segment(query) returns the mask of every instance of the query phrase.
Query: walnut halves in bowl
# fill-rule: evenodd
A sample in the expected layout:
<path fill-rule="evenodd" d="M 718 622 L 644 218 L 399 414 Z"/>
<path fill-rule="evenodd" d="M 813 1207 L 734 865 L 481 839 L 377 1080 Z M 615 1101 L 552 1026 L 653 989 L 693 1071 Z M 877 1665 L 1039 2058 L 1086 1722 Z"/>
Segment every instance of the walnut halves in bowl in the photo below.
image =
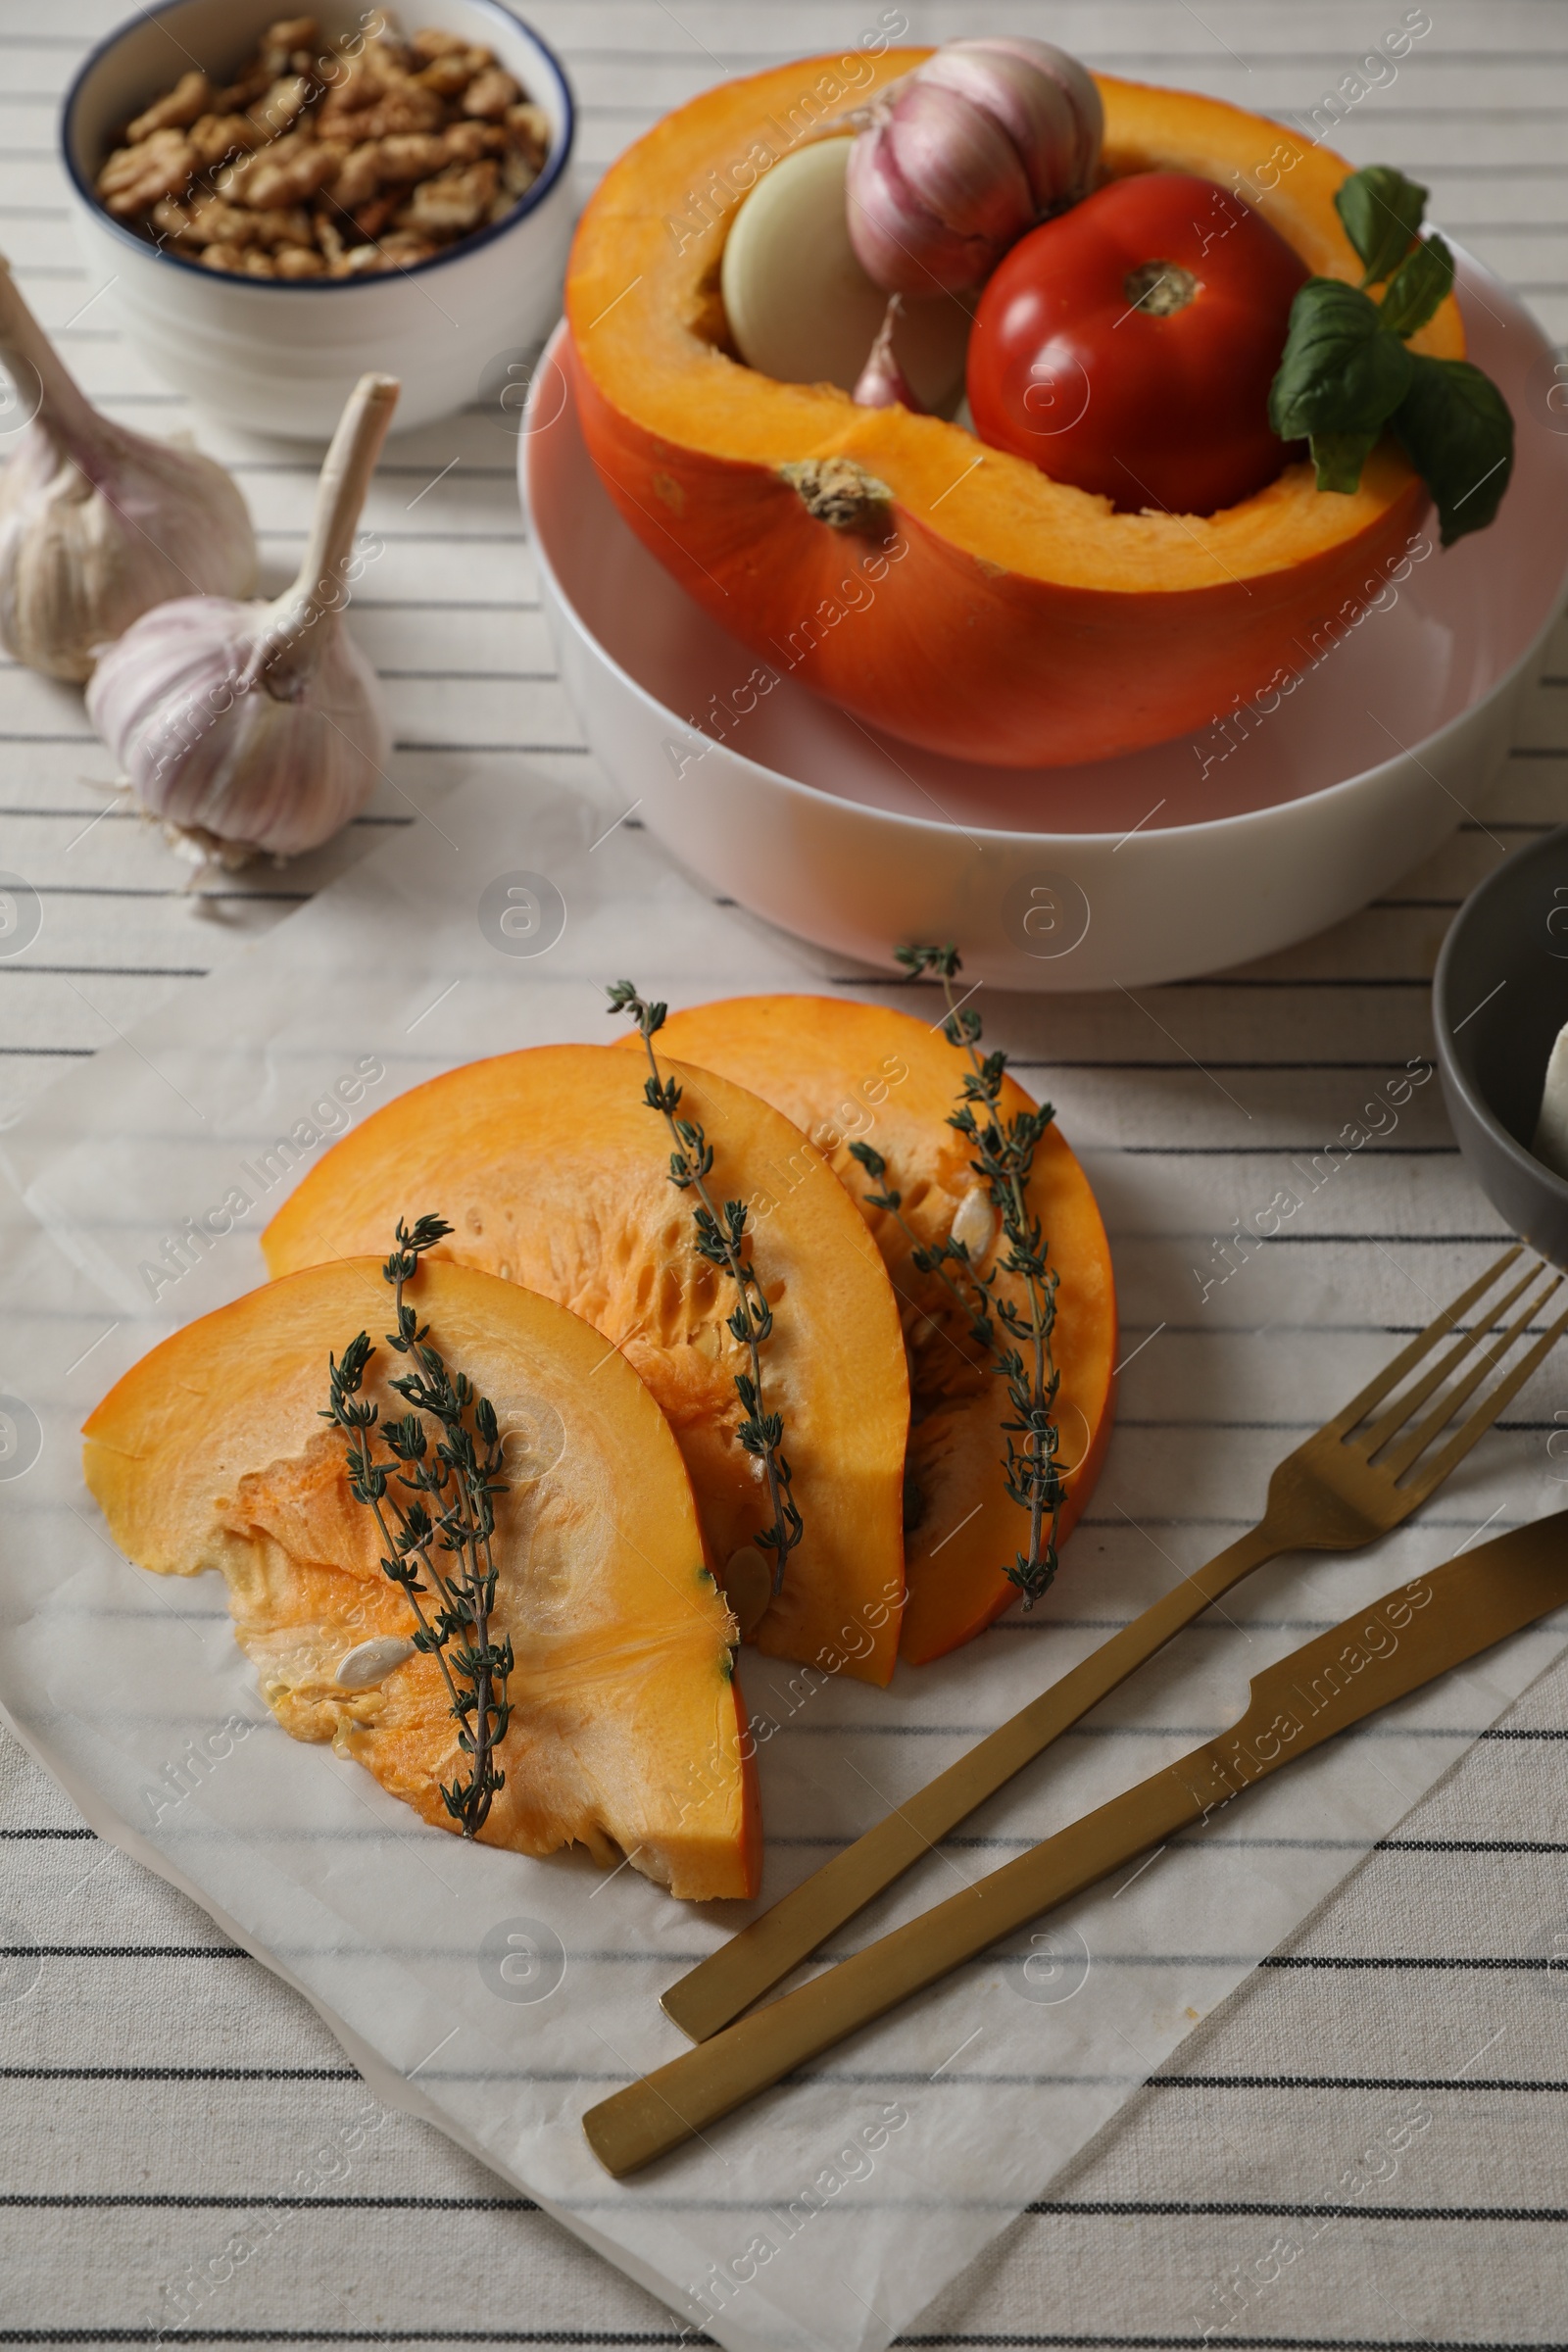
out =
<path fill-rule="evenodd" d="M 214 270 L 265 279 L 335 279 L 409 268 L 507 216 L 539 176 L 551 147 L 548 118 L 488 49 L 432 26 L 403 42 L 387 31 L 323 46 L 314 18 L 275 23 L 231 82 L 219 86 L 195 69 L 130 122 L 97 175 L 96 193 L 110 215 L 155 243 Z"/>

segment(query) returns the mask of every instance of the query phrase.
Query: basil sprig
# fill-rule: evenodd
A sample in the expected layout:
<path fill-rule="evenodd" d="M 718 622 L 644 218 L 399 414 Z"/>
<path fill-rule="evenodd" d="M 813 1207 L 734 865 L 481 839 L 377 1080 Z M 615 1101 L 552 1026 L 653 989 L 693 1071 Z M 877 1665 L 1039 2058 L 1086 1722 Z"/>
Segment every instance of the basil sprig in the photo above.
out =
<path fill-rule="evenodd" d="M 1320 491 L 1351 492 L 1357 488 L 1364 460 L 1387 428 L 1394 432 L 1437 502 L 1444 547 L 1493 521 L 1512 471 L 1514 437 L 1512 415 L 1496 386 L 1469 362 L 1435 359 L 1408 351 L 1405 340 L 1431 318 L 1453 286 L 1453 256 L 1440 234 L 1419 235 L 1428 192 L 1390 167 L 1376 166 L 1349 175 L 1335 197 L 1336 208 L 1365 270 L 1359 288 L 1333 277 L 1310 277 L 1295 296 L 1285 352 L 1270 393 L 1269 424 L 1283 440 L 1309 440 Z M 1389 279 L 1381 304 L 1373 302 L 1365 288 Z"/>

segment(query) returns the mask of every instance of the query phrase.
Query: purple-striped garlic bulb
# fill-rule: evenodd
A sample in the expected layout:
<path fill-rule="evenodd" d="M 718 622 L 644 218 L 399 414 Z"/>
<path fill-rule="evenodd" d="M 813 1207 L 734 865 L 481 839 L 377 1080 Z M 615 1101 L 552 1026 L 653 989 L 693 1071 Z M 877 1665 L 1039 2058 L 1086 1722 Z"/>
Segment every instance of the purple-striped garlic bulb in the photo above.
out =
<path fill-rule="evenodd" d="M 849 233 L 856 252 L 871 279 L 890 292 L 917 295 L 963 291 L 981 285 L 1005 252 L 1031 227 L 1089 193 L 1098 167 L 1103 124 L 1102 101 L 1090 75 L 1076 60 L 1051 45 L 1019 35 L 954 40 L 879 94 L 850 155 L 847 176 Z"/>

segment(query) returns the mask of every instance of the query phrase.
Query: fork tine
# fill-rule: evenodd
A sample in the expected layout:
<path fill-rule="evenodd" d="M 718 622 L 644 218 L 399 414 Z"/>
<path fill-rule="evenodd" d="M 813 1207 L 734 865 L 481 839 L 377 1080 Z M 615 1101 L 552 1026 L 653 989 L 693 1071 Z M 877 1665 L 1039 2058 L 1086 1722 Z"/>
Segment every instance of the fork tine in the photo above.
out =
<path fill-rule="evenodd" d="M 1422 1465 L 1416 1481 L 1402 1493 L 1414 1492 L 1418 1502 L 1424 1499 L 1441 1484 L 1490 1427 L 1568 1328 L 1568 1310 L 1534 1345 L 1519 1364 L 1494 1389 L 1431 1462 Z"/>
<path fill-rule="evenodd" d="M 1481 1278 L 1446 1306 L 1337 1415 L 1325 1424 L 1322 1436 L 1344 1437 L 1376 1406 L 1481 1298 L 1519 1256 L 1521 1246 L 1517 1244 L 1503 1253 Z"/>
<path fill-rule="evenodd" d="M 1370 1460 L 1409 1422 L 1418 1406 L 1442 1385 L 1466 1354 L 1485 1340 L 1519 1298 L 1544 1272 L 1538 1263 L 1464 1335 L 1412 1389 L 1400 1396 L 1373 1425 L 1354 1440 L 1357 1450 Z"/>
<path fill-rule="evenodd" d="M 1490 1372 L 1501 1362 L 1561 1286 L 1563 1277 L 1555 1274 L 1536 1297 L 1527 1301 L 1520 1315 L 1496 1339 L 1449 1393 L 1440 1398 L 1430 1413 L 1385 1456 L 1378 1466 L 1396 1481 L 1453 1419 L 1455 1414 Z"/>

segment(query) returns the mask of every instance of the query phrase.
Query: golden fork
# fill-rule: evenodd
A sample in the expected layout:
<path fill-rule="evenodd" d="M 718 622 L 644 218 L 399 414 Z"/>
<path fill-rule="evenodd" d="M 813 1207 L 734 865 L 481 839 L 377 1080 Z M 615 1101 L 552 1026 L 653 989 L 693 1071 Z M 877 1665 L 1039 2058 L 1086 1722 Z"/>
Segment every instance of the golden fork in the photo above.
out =
<path fill-rule="evenodd" d="M 1568 1327 L 1568 1312 L 1553 1323 L 1440 1446 L 1452 1418 L 1520 1340 L 1564 1279 L 1537 1263 L 1375 1419 L 1373 1413 L 1520 1257 L 1516 1245 L 1447 1306 L 1336 1415 L 1275 1467 L 1262 1521 L 1172 1590 L 991 1735 L 669 1988 L 661 2003 L 673 2022 L 699 2042 L 727 2026 L 1183 1629 L 1254 1569 L 1286 1551 L 1356 1549 L 1405 1522 L 1462 1460 Z M 1520 1309 L 1488 1348 L 1481 1344 L 1516 1305 Z"/>

